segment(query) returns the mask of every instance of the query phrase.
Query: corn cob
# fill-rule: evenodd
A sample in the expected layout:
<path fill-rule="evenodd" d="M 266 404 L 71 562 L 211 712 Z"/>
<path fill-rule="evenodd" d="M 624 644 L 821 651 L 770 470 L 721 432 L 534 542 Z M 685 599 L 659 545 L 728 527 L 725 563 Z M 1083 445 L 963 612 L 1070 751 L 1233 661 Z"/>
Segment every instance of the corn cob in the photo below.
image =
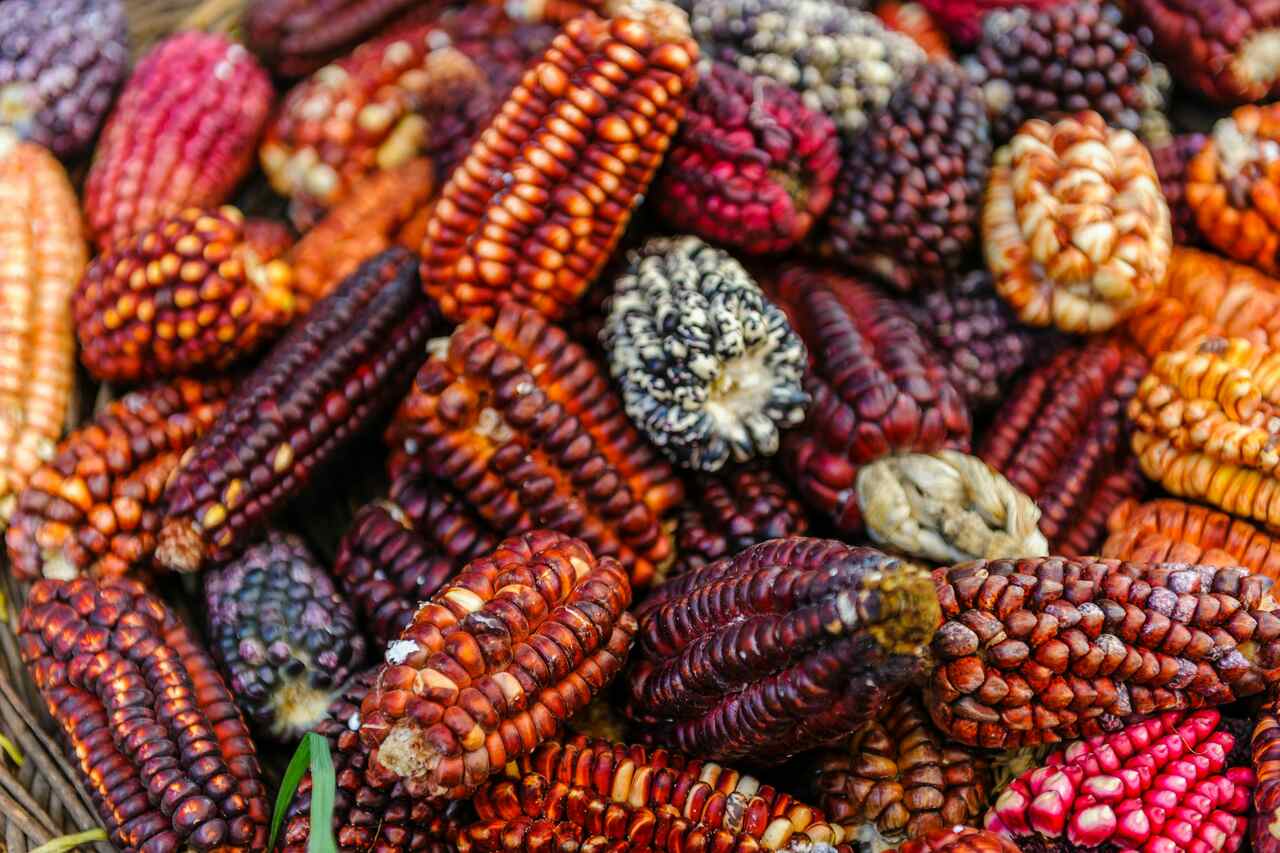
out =
<path fill-rule="evenodd" d="M 334 565 L 334 573 L 367 630 L 381 643 L 390 643 L 408 626 L 419 603 L 431 597 L 469 561 L 492 551 L 499 539 L 446 484 L 409 478 L 393 482 L 387 499 L 371 503 L 358 512 L 342 542 Z"/>
<path fill-rule="evenodd" d="M 536 531 L 503 541 L 492 554 L 473 561 L 416 612 L 410 626 L 386 649 L 386 663 L 361 708 L 360 737 L 373 751 L 369 760 L 392 779 L 400 778 L 410 795 L 456 799 L 469 795 L 489 777 L 554 735 L 559 726 L 589 702 L 619 672 L 637 626 L 627 610 L 632 593 L 621 565 L 610 557 L 595 558 L 584 542 L 552 531 Z"/>
<path fill-rule="evenodd" d="M 392 479 L 423 475 L 448 484 L 501 536 L 545 526 L 582 539 L 599 555 L 616 557 L 627 569 L 634 587 L 644 587 L 669 566 L 675 555 L 662 517 L 682 499 L 682 487 L 670 467 L 631 425 L 605 377 L 581 348 L 531 308 L 509 303 L 500 308 L 493 328 L 472 321 L 454 331 L 445 351 L 437 351 L 422 368 L 386 435 L 392 450 L 389 466 Z"/>
<path fill-rule="evenodd" d="M 1152 158 L 1161 183 L 1162 191 L 1170 208 L 1172 231 L 1175 243 L 1175 256 L 1179 246 L 1204 243 L 1195 224 L 1195 213 L 1186 200 L 1186 182 L 1187 170 L 1191 160 L 1204 146 L 1208 136 L 1201 133 L 1184 133 L 1173 136 L 1167 143 L 1151 147 Z"/>
<path fill-rule="evenodd" d="M 1049 557 L 1023 560 L 976 561 L 937 571 L 934 578 L 945 621 L 933 639 L 934 667 L 925 699 L 935 723 L 951 738 L 967 744 L 1006 749 L 1102 734 L 1127 716 L 1216 705 L 1259 692 L 1280 675 L 1280 616 L 1268 591 L 1270 580 L 1237 568 Z"/>
<path fill-rule="evenodd" d="M 267 843 L 268 807 L 253 743 L 232 698 L 195 636 L 155 597 L 136 581 L 120 578 L 97 581 L 83 578 L 70 582 L 42 580 L 33 587 L 21 617 L 20 642 L 22 657 L 64 738 L 69 761 L 76 766 L 113 843 L 127 851 L 262 851 Z"/>
<path fill-rule="evenodd" d="M 191 572 L 210 562 L 223 562 L 235 555 L 282 504 L 307 485 L 315 469 L 330 460 L 402 392 L 429 336 L 439 323 L 435 306 L 412 293 L 417 284 L 412 254 L 397 247 L 368 260 L 288 334 L 243 382 L 216 423 L 186 454 L 167 485 L 164 497 L 165 514 L 155 559 L 166 568 Z"/>
<path fill-rule="evenodd" d="M 72 432 L 59 446 L 54 458 L 35 472 L 20 495 L 6 537 L 10 569 L 16 577 L 30 581 L 42 577 L 69 580 L 82 574 L 99 578 L 147 572 L 160 523 L 159 501 L 166 481 L 181 456 L 220 414 L 233 383 L 227 378 L 208 382 L 180 379 L 131 393 L 111 404 L 88 424 Z"/>
<path fill-rule="evenodd" d="M 507 13 L 520 20 L 541 22 L 562 25 L 588 11 L 607 17 L 609 13 L 609 0 L 487 0 L 492 4 L 501 6 Z"/>
<path fill-rule="evenodd" d="M 1146 359 L 1130 347 L 1106 339 L 1065 350 L 1028 377 L 997 413 L 977 455 L 1035 501 L 1041 512 L 1039 527 L 1049 542 L 1049 554 L 1081 555 L 1093 553 L 1105 534 L 1106 517 L 1122 499 L 1140 496 L 1145 487 L 1134 455 L 1128 448 L 1123 412 L 1147 367 Z"/>
<path fill-rule="evenodd" d="M 1250 820 L 1249 839 L 1253 853 L 1276 853 L 1280 848 L 1280 699 L 1272 698 L 1259 711 L 1251 740 L 1251 759 L 1257 782 L 1253 797 L 1253 815 Z"/>
<path fill-rule="evenodd" d="M 648 739 L 717 759 L 777 760 L 849 734 L 874 716 L 923 670 L 923 655 L 939 619 L 933 587 L 925 571 L 873 550 L 825 540 L 796 537 L 766 542 L 668 581 L 641 604 L 638 652 L 630 673 L 627 712 Z"/>
<path fill-rule="evenodd" d="M 33 143 L 20 142 L 10 133 L 0 130 L 0 373 L 0 528 L 7 522 L 22 488 L 40 465 L 51 458 L 66 421 L 74 384 L 74 347 L 69 300 L 87 261 L 77 199 L 65 172 L 49 152 Z"/>
<path fill-rule="evenodd" d="M 882 23 L 890 29 L 908 36 L 922 49 L 930 60 L 941 60 L 953 58 L 946 33 L 941 28 L 928 10 L 918 2 L 899 2 L 899 0 L 881 0 L 875 4 L 875 13 Z"/>
<path fill-rule="evenodd" d="M 991 832 L 970 827 L 959 825 L 936 830 L 923 837 L 911 840 L 897 848 L 885 853 L 1019 853 L 1020 847 L 1009 840 Z"/>
<path fill-rule="evenodd" d="M 449 319 L 492 321 L 501 302 L 526 303 L 554 319 L 564 316 L 600 273 L 658 167 L 683 114 L 683 101 L 695 83 L 698 52 L 683 12 L 660 0 L 611 0 L 609 21 L 588 13 L 570 22 L 535 66 L 527 71 L 496 117 L 446 183 L 421 248 L 423 285 Z"/>
<path fill-rule="evenodd" d="M 274 230 L 249 231 L 241 211 L 229 206 L 213 210 L 190 208 L 159 222 L 97 257 L 88 267 L 74 294 L 73 309 L 82 362 L 92 375 L 102 380 L 131 382 L 203 371 L 220 371 L 257 353 L 263 345 L 282 332 L 293 316 L 292 272 L 286 263 L 269 254 L 280 249 Z M 253 243 L 253 236 L 268 236 L 264 246 Z"/>
<path fill-rule="evenodd" d="M 848 836 L 858 835 L 863 842 L 870 834 L 873 846 L 887 846 L 895 841 L 916 838 L 936 830 L 979 820 L 991 785 L 987 760 L 980 752 L 945 742 L 928 717 L 916 695 L 910 694 L 886 706 L 878 718 L 866 724 L 838 747 L 818 752 L 814 784 L 818 802 L 833 824 L 843 827 Z"/>
<path fill-rule="evenodd" d="M 462 829 L 458 839 L 459 853 L 551 853 L 556 850 L 674 853 L 678 851 L 790 851 L 794 853 L 852 853 L 839 828 L 825 822 L 821 813 L 752 777 L 710 762 L 692 760 L 675 753 L 576 737 L 565 742 L 547 742 L 481 789 L 474 800 L 479 821 Z"/>
<path fill-rule="evenodd" d="M 273 93 L 266 73 L 243 47 L 219 35 L 184 31 L 165 40 L 143 57 L 126 84 L 97 145 L 85 187 L 85 217 L 92 239 L 102 251 L 189 207 L 213 208 L 225 202 L 250 168 L 256 143 L 267 119 Z"/>
<path fill-rule="evenodd" d="M 1144 562 L 1171 562 L 1243 567 L 1274 579 L 1280 579 L 1280 542 L 1247 522 L 1207 508 L 1170 499 L 1160 499 L 1141 504 L 1133 500 L 1122 501 L 1112 512 L 1108 520 L 1109 537 L 1100 549 L 1103 557 Z"/>
<path fill-rule="evenodd" d="M 410 246 L 401 236 L 402 229 L 428 208 L 436 188 L 430 161 L 416 158 L 396 168 L 375 173 L 354 184 L 349 195 L 329 211 L 322 220 L 304 234 L 286 258 L 293 270 L 296 311 L 304 315 L 315 302 L 326 296 L 364 261 L 394 245 Z"/>
<path fill-rule="evenodd" d="M 804 385 L 812 400 L 805 423 L 783 436 L 782 457 L 802 495 L 813 507 L 829 516 L 841 532 L 856 532 L 862 526 L 854 487 L 859 466 L 891 453 L 903 451 L 929 452 L 944 448 L 968 450 L 971 426 L 964 400 L 947 379 L 945 368 L 910 316 L 908 308 L 855 280 L 822 270 L 794 267 L 783 271 L 771 294 L 787 313 L 810 353 Z"/>

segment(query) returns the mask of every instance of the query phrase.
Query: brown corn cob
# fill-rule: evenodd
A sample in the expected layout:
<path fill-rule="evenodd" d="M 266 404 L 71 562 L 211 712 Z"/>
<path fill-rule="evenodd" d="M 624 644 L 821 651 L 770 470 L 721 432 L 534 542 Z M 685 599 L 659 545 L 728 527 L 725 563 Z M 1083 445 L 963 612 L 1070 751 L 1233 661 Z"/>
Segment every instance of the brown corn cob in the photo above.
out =
<path fill-rule="evenodd" d="M 219 371 L 254 354 L 287 326 L 293 315 L 292 273 L 287 264 L 268 253 L 280 250 L 278 235 L 266 229 L 247 230 L 243 214 L 232 206 L 212 210 L 190 208 L 161 221 L 93 260 L 76 290 L 73 306 L 83 365 L 98 379 L 130 382 L 202 371 Z M 253 243 L 250 235 L 267 236 L 266 246 Z"/>
<path fill-rule="evenodd" d="M 0 131 L 0 528 L 6 523 L 19 493 L 33 473 L 52 456 L 66 420 L 74 383 L 74 347 L 69 300 L 87 261 L 78 202 L 64 169 L 48 151 L 34 143 L 20 142 L 9 132 Z"/>
<path fill-rule="evenodd" d="M 936 830 L 923 837 L 911 840 L 897 848 L 885 853 L 1020 853 L 1020 846 L 1004 836 L 986 830 L 957 825 Z M 1029 851 L 1036 849 L 1028 846 Z"/>
<path fill-rule="evenodd" d="M 1273 698 L 1258 712 L 1251 743 L 1252 766 L 1258 782 L 1253 795 L 1253 815 L 1250 820 L 1249 841 L 1253 853 L 1277 853 L 1280 849 L 1280 699 Z"/>
<path fill-rule="evenodd" d="M 1112 512 L 1108 520 L 1109 537 L 1100 549 L 1103 557 L 1144 562 L 1171 562 L 1243 567 L 1274 579 L 1280 579 L 1280 542 L 1247 522 L 1208 508 L 1170 499 L 1161 499 L 1140 504 L 1133 500 L 1122 501 Z"/>
<path fill-rule="evenodd" d="M 562 318 L 599 275 L 658 167 L 683 114 L 683 102 L 695 83 L 698 52 L 683 12 L 660 0 L 611 0 L 606 21 L 589 12 L 569 22 L 537 64 L 527 73 L 444 187 L 421 249 L 423 285 L 449 319 L 492 321 L 501 302 L 515 301 L 530 305 L 553 319 Z"/>
<path fill-rule="evenodd" d="M 845 736 L 872 718 L 923 670 L 923 656 L 940 618 L 928 572 L 869 548 L 849 546 L 828 540 L 793 537 L 768 542 L 682 575 L 659 587 L 640 607 L 640 640 L 629 680 L 628 715 L 643 727 L 644 737 L 710 758 L 766 760 L 782 758 Z"/>
<path fill-rule="evenodd" d="M 825 822 L 821 813 L 754 778 L 710 762 L 689 759 L 663 749 L 651 750 L 578 737 L 567 741 L 545 743 L 532 754 L 509 766 L 505 775 L 482 787 L 473 801 L 480 820 L 462 830 L 458 839 L 459 853 L 553 853 L 557 850 L 672 853 L 694 851 L 741 853 L 768 851 L 851 853 L 841 829 Z"/>
<path fill-rule="evenodd" d="M 410 626 L 386 648 L 386 661 L 361 709 L 360 737 L 373 750 L 370 761 L 392 779 L 399 778 L 411 795 L 455 799 L 467 796 L 493 774 L 549 738 L 619 672 L 637 626 L 629 611 L 631 591 L 621 564 L 609 557 L 595 558 L 584 542 L 545 529 L 507 539 L 489 556 L 474 561 L 417 611 Z"/>
<path fill-rule="evenodd" d="M 122 578 L 95 581 L 83 578 L 68 582 L 43 580 L 34 585 L 21 617 L 20 641 L 22 656 L 62 734 L 69 760 L 77 767 L 114 844 L 127 851 L 170 853 L 189 849 L 227 853 L 264 850 L 267 839 L 268 809 L 253 742 L 230 694 L 194 635 L 139 582 Z"/>
<path fill-rule="evenodd" d="M 428 206 L 436 188 L 430 161 L 416 158 L 396 168 L 375 173 L 355 183 L 347 197 L 332 208 L 322 220 L 303 235 L 287 257 L 293 271 L 296 308 L 299 314 L 307 313 L 315 302 L 327 295 L 365 260 L 396 244 L 412 248 L 399 237 L 401 230 Z"/>
<path fill-rule="evenodd" d="M 1002 406 L 976 454 L 1037 503 L 1041 511 L 1040 528 L 1048 540 L 1050 554 L 1080 555 L 1093 553 L 1105 534 L 1106 517 L 1122 499 L 1140 496 L 1145 487 L 1135 457 L 1129 450 L 1123 413 L 1148 365 L 1139 352 L 1114 340 L 1101 339 L 1080 347 L 1069 348 L 1030 375 Z"/>
<path fill-rule="evenodd" d="M 381 643 L 391 642 L 408 626 L 419 603 L 433 595 L 469 561 L 492 551 L 499 539 L 446 484 L 409 478 L 393 482 L 387 499 L 371 503 L 358 512 L 342 542 L 332 571 L 370 633 Z"/>
<path fill-rule="evenodd" d="M 646 586 L 676 557 L 662 516 L 682 500 L 682 487 L 669 465 L 641 436 L 626 416 L 606 377 L 581 347 L 532 309 L 509 302 L 500 308 L 493 328 L 472 321 L 456 330 L 447 343 L 447 351 L 434 354 L 422 368 L 386 435 L 392 450 L 389 466 L 392 479 L 423 474 L 450 485 L 495 531 L 508 536 L 542 526 L 581 538 L 598 554 L 616 557 L 627 569 L 634 587 Z"/>
<path fill-rule="evenodd" d="M 92 238 L 102 251 L 189 207 L 213 208 L 227 201 L 251 166 L 256 143 L 268 117 L 273 94 L 267 74 L 245 48 L 220 35 L 182 31 L 156 46 L 142 59 L 127 82 L 99 140 L 85 186 L 85 218 Z"/>
<path fill-rule="evenodd" d="M 413 292 L 417 287 L 413 255 L 395 247 L 365 262 L 283 339 L 241 385 L 215 424 L 186 454 L 167 485 L 164 497 L 165 514 L 155 559 L 166 568 L 193 572 L 209 561 L 224 561 L 235 555 L 282 504 L 307 485 L 315 469 L 330 460 L 402 392 L 428 338 L 439 322 L 436 307 Z"/>
<path fill-rule="evenodd" d="M 1049 557 L 1023 560 L 977 561 L 934 572 L 945 623 L 933 638 L 934 669 L 925 694 L 933 721 L 951 738 L 967 744 L 1006 749 L 1100 734 L 1130 715 L 1215 705 L 1259 692 L 1280 675 L 1280 616 L 1268 591 L 1271 580 L 1237 568 Z"/>
<path fill-rule="evenodd" d="M 862 524 L 855 493 L 856 472 L 861 465 L 897 451 L 929 452 L 944 448 L 968 451 L 971 425 L 964 399 L 948 380 L 945 367 L 910 316 L 909 309 L 861 282 L 830 272 L 796 266 L 784 271 L 775 285 L 776 298 L 803 339 L 811 358 L 803 386 L 812 399 L 805 424 L 784 434 L 782 455 L 802 495 L 817 509 L 829 515 L 841 532 L 857 532 Z"/>
<path fill-rule="evenodd" d="M 977 822 L 985 807 L 990 787 L 987 759 L 980 753 L 944 740 L 922 707 L 919 697 L 914 693 L 886 706 L 878 718 L 859 729 L 842 746 L 819 753 L 816 780 L 817 802 L 832 821 L 852 837 L 865 825 L 873 825 L 879 843 L 916 838 L 944 827 Z"/>
<path fill-rule="evenodd" d="M 35 472 L 19 499 L 6 536 L 10 567 L 15 576 L 29 581 L 42 577 L 69 580 L 81 574 L 99 578 L 147 571 L 160 525 L 159 501 L 168 477 L 181 456 L 217 418 L 234 384 L 227 378 L 208 382 L 180 379 L 127 394 L 65 439 L 53 459 Z"/>

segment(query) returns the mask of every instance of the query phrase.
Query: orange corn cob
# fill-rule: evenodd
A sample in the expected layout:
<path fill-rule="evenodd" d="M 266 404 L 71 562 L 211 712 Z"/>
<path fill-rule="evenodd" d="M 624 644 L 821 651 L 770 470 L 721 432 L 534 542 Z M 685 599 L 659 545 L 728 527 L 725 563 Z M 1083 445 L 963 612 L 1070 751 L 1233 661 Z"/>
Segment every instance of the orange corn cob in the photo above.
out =
<path fill-rule="evenodd" d="M 1242 566 L 1257 573 L 1280 580 L 1280 542 L 1247 522 L 1208 508 L 1170 499 L 1153 500 L 1143 504 L 1131 499 L 1123 502 L 1113 510 L 1108 520 L 1109 537 L 1102 547 L 1101 556 L 1131 561 L 1192 563 L 1222 566 Z"/>
<path fill-rule="evenodd" d="M 875 14 L 889 28 L 909 36 L 922 48 L 930 59 L 946 59 L 952 56 L 947 37 L 927 9 L 917 2 L 899 2 L 899 0 L 881 0 L 875 7 Z"/>
<path fill-rule="evenodd" d="M 74 383 L 74 348 L 70 300 L 87 260 L 78 202 L 64 169 L 47 150 L 6 133 L 0 136 L 0 527 L 7 522 L 19 492 L 40 464 L 50 459 L 64 427 Z"/>

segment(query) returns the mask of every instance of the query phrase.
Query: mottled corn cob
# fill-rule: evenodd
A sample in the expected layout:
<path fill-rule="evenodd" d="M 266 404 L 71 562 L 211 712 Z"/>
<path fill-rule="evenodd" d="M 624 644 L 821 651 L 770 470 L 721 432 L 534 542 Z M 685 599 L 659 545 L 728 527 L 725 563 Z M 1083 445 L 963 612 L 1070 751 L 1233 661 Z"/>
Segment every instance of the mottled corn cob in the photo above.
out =
<path fill-rule="evenodd" d="M 511 93 L 504 106 L 445 185 L 421 247 L 423 284 L 449 319 L 492 321 L 500 304 L 510 301 L 528 304 L 552 318 L 562 318 L 599 275 L 653 177 L 683 115 L 683 102 L 695 83 L 698 48 L 689 35 L 685 13 L 660 0 L 612 0 L 609 21 L 589 13 L 571 21 Z"/>
<path fill-rule="evenodd" d="M 227 200 L 250 168 L 256 143 L 267 119 L 273 94 L 267 74 L 244 48 L 219 35 L 185 31 L 167 39 L 151 50 L 136 67 L 108 120 L 97 146 L 85 186 L 85 218 L 92 238 L 102 251 L 189 207 L 214 208 Z"/>
<path fill-rule="evenodd" d="M 373 749 L 370 760 L 390 779 L 400 778 L 410 794 L 455 799 L 467 796 L 508 763 L 530 752 L 609 683 L 621 668 L 637 625 L 628 611 L 632 593 L 621 565 L 610 557 L 595 558 L 584 542 L 545 529 L 504 540 L 491 555 L 473 561 L 416 612 L 410 626 L 386 648 L 386 661 L 361 708 L 360 739 Z"/>
<path fill-rule="evenodd" d="M 261 851 L 266 847 L 269 813 L 253 742 L 231 696 L 196 637 L 166 607 L 137 581 L 119 578 L 98 582 L 84 578 L 69 582 L 43 580 L 33 586 L 22 614 L 19 640 L 23 659 L 65 740 L 68 759 L 77 768 L 113 843 L 127 851 Z"/>
<path fill-rule="evenodd" d="M 305 314 L 316 301 L 326 296 L 364 261 L 394 245 L 410 247 L 402 236 L 403 230 L 428 209 L 436 188 L 430 162 L 424 159 L 414 159 L 396 168 L 376 172 L 354 183 L 349 194 L 302 236 L 287 257 L 293 271 L 295 303 L 298 314 Z"/>
<path fill-rule="evenodd" d="M 1108 520 L 1109 536 L 1102 546 L 1101 556 L 1143 562 L 1172 562 L 1244 567 L 1253 572 L 1280 580 L 1280 542 L 1247 522 L 1204 507 L 1170 499 L 1159 499 L 1140 504 L 1133 500 L 1125 500 L 1113 510 Z"/>
<path fill-rule="evenodd" d="M 18 142 L 12 134 L 0 129 L 0 526 L 7 522 L 21 489 L 40 465 L 51 458 L 66 421 L 74 384 L 74 344 L 69 301 L 87 260 L 76 196 L 64 170 L 48 151 L 33 143 Z"/>
<path fill-rule="evenodd" d="M 431 597 L 469 561 L 492 551 L 499 541 L 492 531 L 445 483 L 406 478 L 393 482 L 387 499 L 374 502 L 359 511 L 342 541 L 334 566 L 334 573 L 367 630 L 379 643 L 391 643 L 410 622 L 419 603 Z"/>
<path fill-rule="evenodd" d="M 932 584 L 925 571 L 873 550 L 826 540 L 795 537 L 767 542 L 672 579 L 656 590 L 641 606 L 639 643 L 629 679 L 628 713 L 646 739 L 709 757 L 763 761 L 778 760 L 847 735 L 867 721 L 921 673 L 926 646 L 940 620 Z"/>
<path fill-rule="evenodd" d="M 1253 853 L 1276 853 L 1280 848 L 1280 699 L 1272 698 L 1260 709 L 1252 735 L 1251 748 L 1252 765 L 1257 781 L 1252 803 L 1254 812 L 1249 824 L 1249 841 Z"/>
<path fill-rule="evenodd" d="M 849 835 L 880 846 L 923 836 L 941 828 L 978 821 L 985 806 L 990 786 L 987 758 L 979 752 L 944 741 L 915 694 L 910 694 L 886 706 L 877 719 L 864 725 L 838 747 L 824 750 L 816 755 L 817 770 L 814 785 L 819 807 Z"/>
<path fill-rule="evenodd" d="M 161 519 L 159 501 L 168 477 L 181 456 L 216 419 L 233 384 L 228 378 L 208 382 L 180 379 L 127 394 L 63 440 L 51 461 L 38 469 L 20 495 L 6 535 L 9 565 L 15 577 L 30 581 L 41 577 L 68 580 L 82 574 L 100 578 L 148 571 Z"/>
<path fill-rule="evenodd" d="M 1009 840 L 988 831 L 960 825 L 935 830 L 923 837 L 914 839 L 887 853 L 1019 853 L 1020 847 Z"/>
<path fill-rule="evenodd" d="M 852 532 L 862 527 L 854 488 L 858 467 L 888 454 L 903 451 L 930 452 L 944 447 L 967 451 L 971 426 L 964 400 L 947 379 L 945 368 L 910 317 L 909 309 L 861 282 L 822 270 L 794 266 L 782 272 L 773 292 L 807 347 L 810 360 L 804 384 L 812 399 L 805 423 L 784 436 L 781 455 L 802 495 L 817 509 L 827 514 L 841 531 Z"/>
<path fill-rule="evenodd" d="M 1046 536 L 1051 554 L 1080 555 L 1094 553 L 1104 535 L 1107 517 L 1120 500 L 1140 496 L 1145 487 L 1134 454 L 1129 451 L 1124 412 L 1148 366 L 1146 360 L 1131 347 L 1106 339 L 1065 350 L 1029 376 L 996 413 L 991 427 L 979 446 L 978 456 L 1036 502 L 1041 511 L 1040 529 Z"/>
<path fill-rule="evenodd" d="M 202 371 L 219 371 L 258 353 L 262 346 L 281 333 L 293 317 L 292 271 L 286 263 L 269 255 L 280 247 L 255 245 L 240 210 L 230 206 L 207 210 L 188 208 L 119 243 L 91 263 L 74 292 L 73 310 L 82 363 L 99 380 L 132 382 Z"/>
<path fill-rule="evenodd" d="M 458 839 L 459 853 L 552 853 L 557 850 L 674 853 L 681 851 L 789 851 L 793 853 L 851 853 L 840 829 L 825 822 L 820 812 L 755 779 L 714 763 L 688 759 L 662 749 L 649 750 L 576 737 L 564 743 L 550 742 L 508 767 L 505 777 L 497 778 L 479 790 L 474 801 L 479 821 L 463 829 Z"/>
<path fill-rule="evenodd" d="M 934 669 L 925 694 L 933 720 L 949 737 L 967 744 L 1006 749 L 1102 734 L 1130 715 L 1217 705 L 1259 692 L 1280 675 L 1280 616 L 1268 591 L 1271 580 L 1237 568 L 1048 557 L 1024 560 L 976 561 L 937 571 L 934 578 L 945 622 L 933 638 Z"/>
<path fill-rule="evenodd" d="M 532 309 L 509 303 L 500 308 L 493 328 L 473 321 L 461 327 L 425 362 L 386 435 L 392 450 L 389 466 L 392 479 L 422 474 L 449 484 L 495 532 L 508 536 L 543 526 L 586 540 L 594 553 L 616 557 L 626 568 L 635 587 L 644 587 L 669 566 L 675 555 L 662 517 L 681 501 L 682 489 L 671 468 L 628 421 L 621 403 L 586 352 Z"/>
<path fill-rule="evenodd" d="M 415 259 L 406 249 L 390 249 L 365 262 L 281 341 L 241 385 L 214 426 L 189 450 L 168 483 L 164 496 L 165 516 L 155 557 L 161 566 L 182 571 L 196 571 L 208 562 L 223 562 L 236 554 L 275 511 L 308 483 L 315 469 L 334 458 L 344 446 L 402 393 L 429 337 L 439 326 L 435 306 L 416 295 Z"/>
<path fill-rule="evenodd" d="M 951 58 L 952 54 L 946 33 L 939 26 L 933 15 L 920 2 L 898 2 L 898 0 L 880 0 L 875 6 L 875 14 L 888 28 L 908 36 L 922 49 L 930 60 L 941 60 Z"/>

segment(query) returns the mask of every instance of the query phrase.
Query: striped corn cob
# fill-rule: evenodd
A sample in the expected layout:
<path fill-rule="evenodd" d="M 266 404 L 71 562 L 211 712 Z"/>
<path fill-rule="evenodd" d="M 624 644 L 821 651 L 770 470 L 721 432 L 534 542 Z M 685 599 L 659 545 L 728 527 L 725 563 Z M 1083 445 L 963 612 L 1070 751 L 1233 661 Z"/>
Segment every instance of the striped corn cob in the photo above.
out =
<path fill-rule="evenodd" d="M 20 495 L 6 537 L 10 568 L 16 577 L 29 581 L 42 577 L 69 580 L 82 574 L 97 578 L 147 572 L 161 521 L 159 502 L 167 479 L 181 456 L 220 414 L 233 383 L 228 379 L 201 381 L 180 379 L 131 393 L 111 404 L 88 424 L 72 432 L 59 446 L 54 458 L 35 472 Z"/>
<path fill-rule="evenodd" d="M 1251 740 L 1251 759 L 1257 782 L 1253 798 L 1253 814 L 1250 820 L 1249 839 L 1253 853 L 1276 853 L 1280 848 L 1280 699 L 1272 698 L 1260 709 Z"/>
<path fill-rule="evenodd" d="M 545 529 L 507 539 L 490 555 L 473 561 L 416 612 L 410 626 L 386 648 L 386 661 L 362 706 L 359 730 L 362 741 L 374 749 L 369 760 L 393 779 L 400 778 L 411 795 L 455 799 L 467 796 L 508 763 L 530 752 L 590 701 L 620 671 L 637 625 L 628 611 L 632 593 L 621 564 L 609 557 L 596 558 L 582 541 Z"/>
<path fill-rule="evenodd" d="M 51 458 L 66 421 L 74 384 L 74 347 L 70 298 L 87 260 L 77 199 L 63 168 L 49 152 L 34 143 L 20 142 L 10 133 L 0 130 L 0 527 L 8 521 L 20 491 L 40 465 Z"/>
<path fill-rule="evenodd" d="M 155 559 L 166 568 L 193 572 L 210 561 L 221 562 L 233 557 L 287 500 L 307 485 L 315 469 L 331 459 L 402 392 L 439 317 L 434 306 L 413 292 L 417 286 L 413 255 L 397 247 L 368 260 L 288 334 L 241 385 L 216 423 L 186 454 L 169 481 L 164 497 L 165 514 Z"/>
<path fill-rule="evenodd" d="M 695 83 L 698 48 L 691 38 L 685 13 L 660 0 L 611 0 L 608 21 L 590 12 L 569 22 L 537 64 L 526 73 L 490 125 L 446 183 L 422 244 L 422 279 L 427 292 L 439 301 L 446 318 L 492 321 L 499 305 L 510 300 L 530 305 L 553 319 L 562 318 L 600 274 L 658 167 L 683 114 L 683 101 Z"/>
<path fill-rule="evenodd" d="M 1113 510 L 1108 520 L 1109 536 L 1100 550 L 1103 557 L 1144 562 L 1172 562 L 1244 567 L 1256 573 L 1280 580 L 1280 542 L 1247 522 L 1208 508 L 1170 499 L 1161 499 L 1140 504 L 1133 500 L 1125 500 Z"/>
<path fill-rule="evenodd" d="M 250 168 L 257 139 L 267 119 L 273 95 L 267 74 L 244 48 L 219 35 L 185 31 L 164 40 L 143 58 L 126 84 L 97 145 L 85 186 L 85 216 L 92 239 L 101 251 L 188 207 L 214 208 L 227 200 Z"/>
<path fill-rule="evenodd" d="M 22 613 L 19 638 L 22 657 L 65 740 L 68 759 L 78 770 L 113 843 L 124 850 L 170 853 L 189 849 L 232 853 L 264 850 L 267 840 L 268 806 L 253 743 L 231 695 L 193 633 L 137 581 L 119 578 L 96 581 L 83 578 L 68 582 L 43 580 L 34 585 Z"/>
<path fill-rule="evenodd" d="M 630 424 L 606 378 L 583 349 L 532 309 L 509 303 L 500 308 L 493 328 L 474 321 L 457 328 L 442 352 L 438 348 L 420 371 L 386 435 L 392 450 L 389 466 L 392 478 L 423 475 L 450 485 L 494 531 L 506 536 L 545 526 L 585 540 L 594 553 L 616 557 L 627 569 L 634 587 L 649 585 L 676 557 L 662 517 L 680 502 L 683 488 L 671 468 Z"/>
<path fill-rule="evenodd" d="M 239 210 L 228 206 L 213 210 L 188 208 L 121 242 L 92 261 L 74 294 L 73 309 L 82 363 L 97 379 L 131 382 L 203 371 L 219 371 L 258 353 L 262 346 L 281 333 L 293 317 L 292 272 L 286 263 L 270 254 L 281 249 L 275 229 L 250 230 Z M 253 241 L 260 235 L 267 238 L 261 246 Z"/>

